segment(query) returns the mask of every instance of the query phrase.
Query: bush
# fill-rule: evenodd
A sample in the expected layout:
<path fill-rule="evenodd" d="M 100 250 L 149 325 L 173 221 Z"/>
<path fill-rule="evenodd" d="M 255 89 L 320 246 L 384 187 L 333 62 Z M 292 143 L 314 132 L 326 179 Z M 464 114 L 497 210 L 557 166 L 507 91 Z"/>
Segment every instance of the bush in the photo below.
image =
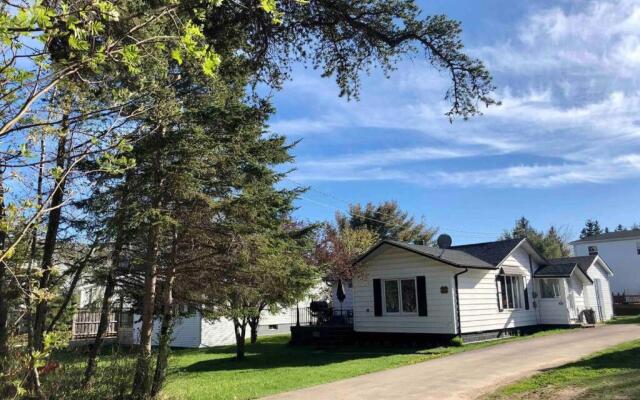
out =
<path fill-rule="evenodd" d="M 450 346 L 457 347 L 459 347 L 463 345 L 464 343 L 462 337 L 456 336 L 450 340 Z"/>

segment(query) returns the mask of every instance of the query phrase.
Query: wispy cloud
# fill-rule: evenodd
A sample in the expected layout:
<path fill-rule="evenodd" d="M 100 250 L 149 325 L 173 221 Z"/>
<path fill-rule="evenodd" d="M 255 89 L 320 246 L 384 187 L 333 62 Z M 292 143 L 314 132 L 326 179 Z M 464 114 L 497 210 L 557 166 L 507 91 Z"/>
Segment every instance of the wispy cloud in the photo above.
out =
<path fill-rule="evenodd" d="M 375 128 L 389 135 L 411 135 L 412 145 L 380 147 L 346 151 L 338 144 L 331 149 L 336 155 L 329 158 L 314 156 L 310 150 L 298 159 L 297 180 L 397 180 L 419 184 L 466 186 L 534 187 L 543 188 L 570 184 L 601 183 L 640 176 L 640 81 L 637 76 L 640 65 L 640 3 L 635 0 L 567 3 L 563 6 L 537 10 L 518 22 L 510 41 L 477 47 L 471 51 L 487 61 L 501 89 L 497 93 L 503 104 L 486 110 L 484 117 L 449 124 L 443 115 L 447 107 L 441 100 L 447 81 L 421 62 L 407 63 L 388 81 L 374 77 L 365 81 L 361 101 L 348 103 L 337 99 L 330 82 L 308 75 L 287 94 L 314 103 L 315 115 L 303 118 L 281 119 L 274 122 L 274 130 L 297 136 L 310 135 L 309 146 L 330 146 L 334 139 L 342 143 L 353 129 Z M 466 162 L 461 166 L 430 166 L 429 161 L 454 159 L 513 154 L 515 158 L 509 163 L 491 168 L 473 168 Z M 554 158 L 548 162 L 539 162 L 540 157 Z"/>

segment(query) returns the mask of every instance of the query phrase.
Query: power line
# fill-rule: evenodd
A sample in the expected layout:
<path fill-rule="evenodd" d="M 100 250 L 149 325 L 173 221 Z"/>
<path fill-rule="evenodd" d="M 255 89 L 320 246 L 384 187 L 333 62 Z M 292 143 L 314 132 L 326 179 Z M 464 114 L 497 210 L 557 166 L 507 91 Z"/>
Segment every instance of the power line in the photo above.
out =
<path fill-rule="evenodd" d="M 342 212 L 349 215 L 365 219 L 371 221 L 383 224 L 389 227 L 397 227 L 402 228 L 403 226 L 398 224 L 394 224 L 389 222 L 380 220 L 366 216 L 362 214 L 347 211 L 335 205 L 322 202 L 303 196 L 299 196 L 300 199 L 331 209 Z M 499 236 L 499 234 L 484 232 L 475 232 L 444 228 L 447 231 L 453 231 L 461 233 L 465 235 L 480 237 L 493 236 L 491 237 Z M 332 195 L 323 192 L 312 188 L 309 189 L 342 202 L 349 203 Z M 294 183 L 299 184 L 299 183 L 287 178 L 284 178 Z"/>

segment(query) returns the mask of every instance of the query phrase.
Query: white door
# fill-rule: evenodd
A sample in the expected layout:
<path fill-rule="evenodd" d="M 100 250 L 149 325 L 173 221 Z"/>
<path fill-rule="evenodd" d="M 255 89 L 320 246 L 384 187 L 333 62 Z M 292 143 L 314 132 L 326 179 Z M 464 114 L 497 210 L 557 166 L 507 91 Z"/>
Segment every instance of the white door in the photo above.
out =
<path fill-rule="evenodd" d="M 565 325 L 570 323 L 569 307 L 567 305 L 567 291 L 565 287 L 565 279 L 561 278 L 542 278 L 538 279 L 538 300 L 540 316 L 540 320 L 542 324 L 552 324 Z"/>
<path fill-rule="evenodd" d="M 603 312 L 604 306 L 603 308 L 602 292 L 601 283 L 600 279 L 594 279 L 594 285 L 596 300 L 597 309 L 595 310 L 597 315 L 596 316 L 596 317 L 598 321 L 602 321 L 604 313 Z"/>

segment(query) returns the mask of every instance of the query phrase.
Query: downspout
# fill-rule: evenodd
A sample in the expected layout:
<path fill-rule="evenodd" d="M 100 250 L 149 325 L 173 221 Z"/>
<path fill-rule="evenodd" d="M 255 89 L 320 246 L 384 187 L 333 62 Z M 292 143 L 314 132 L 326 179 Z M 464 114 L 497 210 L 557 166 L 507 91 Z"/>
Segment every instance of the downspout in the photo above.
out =
<path fill-rule="evenodd" d="M 464 271 L 459 272 L 454 275 L 455 292 L 456 302 L 456 325 L 457 335 L 461 337 L 461 325 L 460 310 L 459 291 L 458 276 L 467 272 L 468 272 L 468 268 L 465 267 Z"/>

